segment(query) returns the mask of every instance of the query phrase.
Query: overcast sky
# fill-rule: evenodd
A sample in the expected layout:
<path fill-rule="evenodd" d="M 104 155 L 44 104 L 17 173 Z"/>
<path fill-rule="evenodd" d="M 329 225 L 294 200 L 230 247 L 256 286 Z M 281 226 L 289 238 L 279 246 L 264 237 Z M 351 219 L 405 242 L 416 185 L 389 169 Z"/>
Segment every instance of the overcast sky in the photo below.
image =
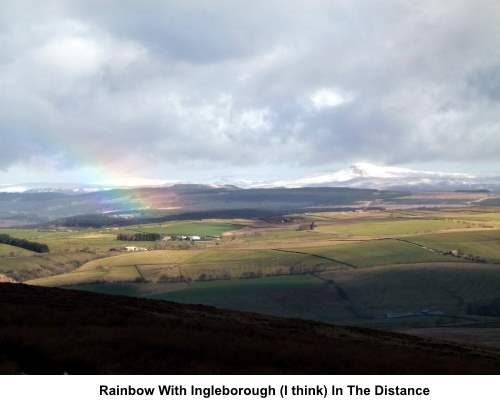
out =
<path fill-rule="evenodd" d="M 244 179 L 292 178 L 327 172 L 359 161 L 422 169 L 500 173 L 500 4 L 498 0 L 438 1 L 333 0 L 171 1 L 93 0 L 77 1 L 1 0 L 0 19 L 0 183 L 35 181 L 108 182 L 118 178 L 197 181 Z"/>

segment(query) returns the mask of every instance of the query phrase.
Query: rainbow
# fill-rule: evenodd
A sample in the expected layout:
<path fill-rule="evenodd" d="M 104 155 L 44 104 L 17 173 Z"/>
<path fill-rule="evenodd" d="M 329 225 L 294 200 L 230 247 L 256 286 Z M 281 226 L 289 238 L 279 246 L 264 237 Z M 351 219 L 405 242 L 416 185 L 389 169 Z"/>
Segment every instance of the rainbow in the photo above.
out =
<path fill-rule="evenodd" d="M 142 185 L 148 181 L 142 182 L 138 179 L 131 178 L 123 178 L 123 174 L 128 170 L 116 169 L 116 162 L 109 162 L 109 154 L 101 159 L 94 156 L 92 160 L 87 158 L 85 155 L 90 155 L 92 151 L 85 151 L 79 146 L 66 139 L 62 136 L 52 133 L 48 134 L 46 132 L 45 137 L 46 143 L 64 144 L 66 151 L 74 161 L 79 161 L 82 165 L 82 169 L 79 173 L 79 182 L 85 184 L 93 184 L 101 186 L 106 189 L 102 191 L 93 193 L 88 193 L 85 198 L 95 198 L 95 203 L 102 208 L 102 212 L 121 211 L 136 211 L 152 209 L 174 209 L 179 207 L 166 202 L 165 200 L 175 200 L 175 193 L 166 191 L 164 194 L 164 199 L 159 198 L 158 188 L 168 183 L 158 180 L 153 180 L 150 185 Z M 123 186 L 117 185 L 111 185 L 115 183 L 114 178 L 118 184 L 131 183 Z"/>
<path fill-rule="evenodd" d="M 127 189 L 119 188 L 107 190 L 92 194 L 96 199 L 95 203 L 102 208 L 102 211 L 106 213 L 115 212 L 137 211 L 153 209 L 154 210 L 173 210 L 181 206 L 178 196 L 175 192 L 166 190 L 162 192 L 158 192 L 158 187 L 143 187 L 139 188 Z"/>

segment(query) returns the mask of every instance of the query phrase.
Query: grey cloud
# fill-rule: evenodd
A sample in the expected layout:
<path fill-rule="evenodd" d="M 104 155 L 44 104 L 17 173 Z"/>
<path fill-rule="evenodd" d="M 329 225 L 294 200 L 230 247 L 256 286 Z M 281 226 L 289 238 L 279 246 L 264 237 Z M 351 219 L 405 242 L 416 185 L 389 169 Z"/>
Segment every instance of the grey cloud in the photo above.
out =
<path fill-rule="evenodd" d="M 481 2 L 481 7 L 470 1 L 404 3 L 397 1 L 326 2 L 294 1 L 219 2 L 205 1 L 51 1 L 43 7 L 36 1 L 7 1 L 0 13 L 0 138 L 3 145 L 0 155 L 0 169 L 41 155 L 62 165 L 107 164 L 124 165 L 147 176 L 184 164 L 195 170 L 216 167 L 234 168 L 302 166 L 306 170 L 357 160 L 376 161 L 380 163 L 495 162 L 500 152 L 500 104 L 498 70 L 500 63 L 500 10 L 494 0 Z M 347 96 L 337 105 L 314 105 L 310 96 L 319 90 Z"/>
<path fill-rule="evenodd" d="M 266 48 L 271 47 L 279 41 L 289 41 L 290 26 L 300 22 L 303 16 L 294 13 L 293 8 L 285 7 L 284 2 L 270 1 L 249 2 L 224 0 L 216 3 L 210 0 L 188 1 L 154 1 L 144 2 L 112 0 L 104 3 L 97 0 L 84 2 L 73 2 L 70 10 L 85 21 L 105 27 L 119 37 L 131 38 L 144 44 L 160 56 L 195 63 L 219 63 L 227 59 L 246 57 Z"/>
<path fill-rule="evenodd" d="M 488 67 L 483 70 L 478 71 L 473 73 L 473 74 L 469 79 L 469 84 L 471 88 L 474 92 L 471 96 L 483 96 L 489 98 L 494 101 L 500 101 L 500 65 L 495 65 L 497 66 Z"/>

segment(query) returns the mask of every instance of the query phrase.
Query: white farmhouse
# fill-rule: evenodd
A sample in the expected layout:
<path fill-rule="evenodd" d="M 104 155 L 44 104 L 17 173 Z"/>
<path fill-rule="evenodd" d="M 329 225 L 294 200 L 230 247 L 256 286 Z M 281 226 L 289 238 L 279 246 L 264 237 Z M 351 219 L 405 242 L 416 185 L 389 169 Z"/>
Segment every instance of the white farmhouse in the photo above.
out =
<path fill-rule="evenodd" d="M 142 247 L 130 246 L 128 246 L 123 249 L 128 252 L 134 252 L 147 251 L 147 249 Z"/>

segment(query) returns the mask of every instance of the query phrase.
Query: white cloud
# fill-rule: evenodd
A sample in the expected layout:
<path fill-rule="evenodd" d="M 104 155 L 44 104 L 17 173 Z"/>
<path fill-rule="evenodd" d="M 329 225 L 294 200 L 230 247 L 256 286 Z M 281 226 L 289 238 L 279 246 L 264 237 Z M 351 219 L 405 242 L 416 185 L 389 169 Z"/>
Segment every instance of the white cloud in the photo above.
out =
<path fill-rule="evenodd" d="M 31 68 L 41 72 L 50 73 L 66 77 L 83 78 L 97 74 L 104 69 L 115 71 L 122 69 L 133 63 L 147 58 L 147 53 L 144 47 L 132 41 L 114 38 L 105 32 L 80 22 L 72 21 L 63 21 L 53 26 L 44 25 L 38 29 L 34 29 L 33 35 L 37 34 L 41 36 L 34 42 L 37 46 L 31 51 L 31 58 L 18 60 L 19 64 L 31 63 Z"/>
<path fill-rule="evenodd" d="M 102 64 L 106 56 L 103 49 L 93 40 L 76 37 L 56 38 L 35 51 L 35 57 L 39 62 L 66 73 L 81 75 L 93 74 Z"/>
<path fill-rule="evenodd" d="M 312 93 L 309 98 L 315 108 L 319 110 L 327 108 L 337 107 L 350 102 L 354 99 L 353 95 L 333 88 L 320 88 Z"/>

